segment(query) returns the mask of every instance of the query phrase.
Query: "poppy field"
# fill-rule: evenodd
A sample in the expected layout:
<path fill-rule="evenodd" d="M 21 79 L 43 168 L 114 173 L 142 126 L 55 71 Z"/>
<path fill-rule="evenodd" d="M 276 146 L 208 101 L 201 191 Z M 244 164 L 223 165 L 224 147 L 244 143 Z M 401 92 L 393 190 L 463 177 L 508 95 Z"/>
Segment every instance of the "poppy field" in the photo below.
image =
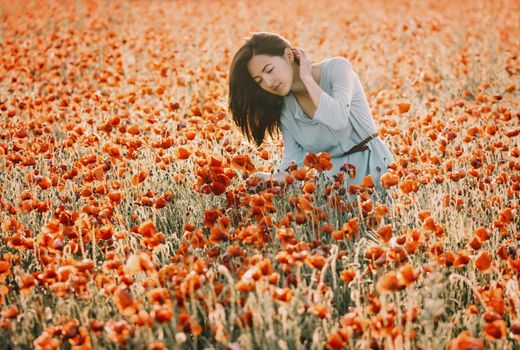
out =
<path fill-rule="evenodd" d="M 95 1 L 19 1 L 0 1 L 0 349 L 416 349 L 518 349 L 520 340 L 520 202 L 520 1 L 284 1 Z M 347 165 L 332 181 L 325 181 L 322 172 L 331 167 L 330 154 L 307 154 L 304 167 L 292 169 L 284 187 L 272 181 L 262 190 L 247 177 L 255 171 L 272 171 L 282 158 L 283 139 L 271 137 L 259 148 L 239 133 L 227 109 L 229 66 L 235 52 L 252 32 L 274 31 L 305 50 L 314 63 L 333 56 L 345 56 L 361 79 L 379 134 L 396 158 L 381 180 L 388 200 L 375 196 L 373 179 L 367 176 L 361 184 L 349 183 L 356 169 Z"/>

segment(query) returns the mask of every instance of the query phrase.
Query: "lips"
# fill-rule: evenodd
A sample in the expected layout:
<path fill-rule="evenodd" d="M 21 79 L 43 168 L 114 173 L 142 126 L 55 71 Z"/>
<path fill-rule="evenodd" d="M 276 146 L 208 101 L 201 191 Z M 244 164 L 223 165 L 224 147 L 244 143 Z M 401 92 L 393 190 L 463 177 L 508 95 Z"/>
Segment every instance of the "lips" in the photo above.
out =
<path fill-rule="evenodd" d="M 279 87 L 283 84 L 281 83 L 277 85 L 274 89 L 276 91 L 278 91 Z"/>

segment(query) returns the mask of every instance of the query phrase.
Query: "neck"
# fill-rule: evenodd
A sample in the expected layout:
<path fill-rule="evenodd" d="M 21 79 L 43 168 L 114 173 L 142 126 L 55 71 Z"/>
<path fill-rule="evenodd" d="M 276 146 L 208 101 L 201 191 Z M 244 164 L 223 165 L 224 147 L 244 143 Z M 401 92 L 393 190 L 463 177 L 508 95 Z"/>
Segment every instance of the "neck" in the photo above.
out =
<path fill-rule="evenodd" d="M 299 71 L 300 67 L 295 63 L 294 62 L 292 66 L 294 75 L 293 73 L 294 78 L 291 89 L 291 92 L 296 95 L 303 96 L 309 96 L 307 89 L 305 85 L 302 80 L 301 80 Z M 314 77 L 314 70 L 315 66 L 312 67 L 313 79 Z"/>

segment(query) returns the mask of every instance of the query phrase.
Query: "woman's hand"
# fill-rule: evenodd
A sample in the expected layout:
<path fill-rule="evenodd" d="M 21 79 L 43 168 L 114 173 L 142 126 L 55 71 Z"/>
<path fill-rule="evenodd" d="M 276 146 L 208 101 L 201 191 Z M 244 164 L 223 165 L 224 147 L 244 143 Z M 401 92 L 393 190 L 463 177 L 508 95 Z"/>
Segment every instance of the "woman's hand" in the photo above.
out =
<path fill-rule="evenodd" d="M 294 52 L 295 56 L 299 58 L 299 62 L 300 62 L 299 66 L 300 68 L 299 72 L 300 76 L 300 79 L 304 80 L 307 79 L 313 79 L 312 76 L 312 63 L 305 52 L 302 48 L 295 48 L 293 52 Z"/>
<path fill-rule="evenodd" d="M 285 182 L 285 175 L 281 174 L 276 174 L 274 175 L 269 172 L 255 172 L 248 177 L 246 181 L 246 187 L 250 190 L 257 192 L 273 186 L 279 186 L 277 185 L 283 186 Z"/>
<path fill-rule="evenodd" d="M 266 188 L 267 186 L 267 182 L 270 177 L 271 174 L 267 172 L 254 172 L 256 173 L 253 173 L 247 178 L 246 182 L 247 188 L 255 191 L 259 191 Z"/>
<path fill-rule="evenodd" d="M 299 58 L 300 64 L 299 72 L 301 80 L 316 109 L 318 108 L 320 101 L 321 95 L 323 91 L 318 83 L 314 79 L 312 76 L 312 66 L 311 61 L 308 57 L 304 50 L 300 48 L 295 48 L 294 52 L 297 58 Z M 314 116 L 311 116 L 310 119 L 314 119 Z"/>

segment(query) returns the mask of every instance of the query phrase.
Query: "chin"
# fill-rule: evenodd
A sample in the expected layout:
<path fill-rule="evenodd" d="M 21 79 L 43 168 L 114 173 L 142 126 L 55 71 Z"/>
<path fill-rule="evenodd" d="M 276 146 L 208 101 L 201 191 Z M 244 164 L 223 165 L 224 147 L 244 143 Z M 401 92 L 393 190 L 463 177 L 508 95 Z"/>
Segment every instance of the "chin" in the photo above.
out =
<path fill-rule="evenodd" d="M 268 92 L 271 94 L 275 96 L 285 96 L 285 94 L 281 91 L 277 91 L 279 92 L 271 91 L 273 92 Z"/>
<path fill-rule="evenodd" d="M 287 96 L 289 93 L 289 91 L 285 91 L 285 89 L 278 91 L 276 94 L 280 96 Z"/>
<path fill-rule="evenodd" d="M 281 89 L 283 90 L 274 91 L 270 91 L 268 92 L 276 96 L 287 96 L 289 93 L 289 91 L 285 91 L 285 89 Z"/>

